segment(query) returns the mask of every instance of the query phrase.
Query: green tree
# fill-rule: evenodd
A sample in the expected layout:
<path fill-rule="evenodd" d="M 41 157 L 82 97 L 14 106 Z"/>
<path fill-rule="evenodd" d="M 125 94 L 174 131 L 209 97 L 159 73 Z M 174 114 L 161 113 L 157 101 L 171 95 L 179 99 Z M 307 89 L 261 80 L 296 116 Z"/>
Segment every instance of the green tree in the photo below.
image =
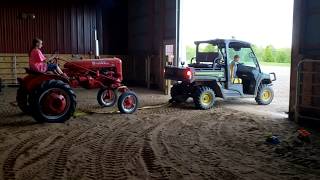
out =
<path fill-rule="evenodd" d="M 284 48 L 280 49 L 276 49 L 275 62 L 280 63 L 287 63 L 291 62 L 291 50 L 288 48 Z"/>
<path fill-rule="evenodd" d="M 269 62 L 275 62 L 274 51 L 274 49 L 272 45 L 268 45 L 264 50 L 262 59 L 264 60 L 262 61 Z"/>
<path fill-rule="evenodd" d="M 263 61 L 263 54 L 264 48 L 263 47 L 259 47 L 255 45 L 252 45 L 252 48 L 256 56 L 259 61 Z"/>
<path fill-rule="evenodd" d="M 210 44 L 207 45 L 207 46 L 200 50 L 203 52 L 217 52 L 218 51 L 218 47 Z"/>
<path fill-rule="evenodd" d="M 187 45 L 186 48 L 186 56 L 187 60 L 186 58 L 186 64 L 190 64 L 192 58 L 196 56 L 196 50 L 195 46 L 191 46 Z"/>

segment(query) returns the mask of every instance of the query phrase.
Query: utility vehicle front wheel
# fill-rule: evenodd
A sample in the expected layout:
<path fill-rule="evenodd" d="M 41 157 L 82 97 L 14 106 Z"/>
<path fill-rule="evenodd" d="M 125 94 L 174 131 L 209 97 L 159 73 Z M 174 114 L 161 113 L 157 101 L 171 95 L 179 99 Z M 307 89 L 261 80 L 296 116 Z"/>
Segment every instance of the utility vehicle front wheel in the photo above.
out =
<path fill-rule="evenodd" d="M 30 105 L 34 108 L 36 108 L 32 111 L 32 115 L 36 121 L 40 122 L 57 123 L 61 123 L 67 120 L 72 116 L 75 111 L 76 107 L 76 96 L 74 92 L 69 85 L 59 80 L 50 80 L 44 82 L 30 97 Z"/>
<path fill-rule="evenodd" d="M 215 95 L 214 91 L 210 88 L 205 86 L 197 88 L 197 89 L 193 97 L 196 108 L 200 109 L 205 110 L 212 108 L 215 102 Z"/>
<path fill-rule="evenodd" d="M 264 84 L 261 84 L 258 89 L 258 91 L 257 95 L 255 99 L 258 104 L 261 105 L 269 105 L 273 100 L 274 96 L 274 92 L 272 88 L 268 85 Z"/>

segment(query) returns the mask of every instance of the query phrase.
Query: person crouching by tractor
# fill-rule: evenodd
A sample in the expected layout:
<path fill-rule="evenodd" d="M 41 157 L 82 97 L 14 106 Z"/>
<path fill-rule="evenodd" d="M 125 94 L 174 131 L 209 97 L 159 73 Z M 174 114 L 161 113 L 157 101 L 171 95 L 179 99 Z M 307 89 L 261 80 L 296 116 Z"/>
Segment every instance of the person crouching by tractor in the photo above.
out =
<path fill-rule="evenodd" d="M 29 65 L 31 70 L 38 72 L 44 73 L 48 71 L 50 71 L 54 72 L 59 75 L 65 76 L 66 78 L 66 74 L 64 74 L 58 65 L 59 64 L 51 63 L 45 63 L 46 61 L 50 61 L 57 57 L 54 54 L 52 57 L 48 58 L 46 58 L 43 54 L 40 49 L 41 49 L 43 45 L 43 41 L 41 39 L 37 38 L 34 38 L 32 42 L 32 46 L 30 51 L 29 54 Z"/>

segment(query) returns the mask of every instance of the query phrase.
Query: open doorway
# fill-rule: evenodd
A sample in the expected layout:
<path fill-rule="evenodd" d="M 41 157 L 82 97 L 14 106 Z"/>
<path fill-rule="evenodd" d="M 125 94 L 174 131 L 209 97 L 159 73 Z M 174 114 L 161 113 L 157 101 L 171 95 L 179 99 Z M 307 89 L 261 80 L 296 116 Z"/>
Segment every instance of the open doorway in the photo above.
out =
<path fill-rule="evenodd" d="M 226 106 L 238 109 L 240 104 L 243 111 L 257 111 L 257 113 L 270 113 L 274 115 L 286 116 L 285 112 L 288 112 L 289 102 L 290 70 L 292 37 L 293 7 L 293 0 L 285 0 L 281 1 L 273 0 L 263 0 L 259 1 L 253 0 L 243 0 L 239 1 L 235 0 L 201 0 L 197 1 L 181 0 L 180 25 L 180 62 L 185 62 L 185 64 L 189 64 L 191 60 L 196 54 L 195 41 L 217 39 L 233 39 L 245 41 L 251 43 L 254 52 L 259 62 L 262 71 L 266 73 L 275 72 L 277 76 L 277 80 L 273 84 L 275 95 L 273 103 L 269 106 L 258 106 L 255 109 L 255 102 L 251 99 L 245 99 L 220 102 Z"/>

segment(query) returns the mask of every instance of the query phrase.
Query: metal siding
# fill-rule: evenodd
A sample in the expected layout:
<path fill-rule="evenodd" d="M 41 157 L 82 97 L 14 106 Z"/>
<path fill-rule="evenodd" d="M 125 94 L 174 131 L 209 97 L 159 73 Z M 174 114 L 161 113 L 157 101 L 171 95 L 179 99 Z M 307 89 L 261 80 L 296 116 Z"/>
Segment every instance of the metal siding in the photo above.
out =
<path fill-rule="evenodd" d="M 75 7 L 70 5 L 61 6 L 39 5 L 18 5 L 14 4 L 8 5 L 0 5 L 0 53 L 28 53 L 32 39 L 36 36 L 44 40 L 44 49 L 46 53 L 51 53 L 57 49 L 61 53 L 66 53 L 83 54 L 93 50 L 94 47 L 92 42 L 93 38 L 93 26 L 97 26 L 95 21 L 100 18 L 95 17 L 102 14 L 94 12 L 99 12 L 99 7 L 92 5 L 81 4 Z M 34 13 L 37 17 L 34 19 L 22 19 L 17 17 L 22 13 Z M 102 27 L 101 25 L 97 27 L 100 35 L 102 36 Z"/>

